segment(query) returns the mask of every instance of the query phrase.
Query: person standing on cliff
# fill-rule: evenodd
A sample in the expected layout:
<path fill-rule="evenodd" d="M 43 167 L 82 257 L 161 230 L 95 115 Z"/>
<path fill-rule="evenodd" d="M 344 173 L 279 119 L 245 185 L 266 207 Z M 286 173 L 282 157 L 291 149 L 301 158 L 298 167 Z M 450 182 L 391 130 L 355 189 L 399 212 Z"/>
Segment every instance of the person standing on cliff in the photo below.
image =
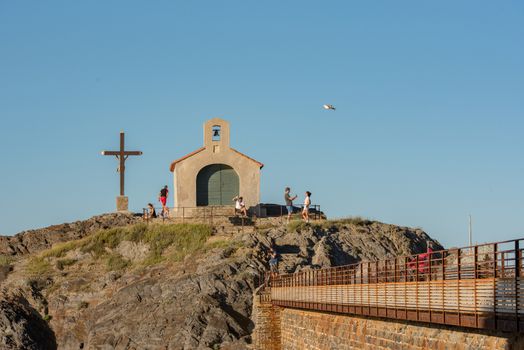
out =
<path fill-rule="evenodd" d="M 165 184 L 164 188 L 161 189 L 159 195 L 159 201 L 161 202 L 162 206 L 162 211 L 161 215 L 164 217 L 170 216 L 169 215 L 169 210 L 166 205 L 167 201 L 168 193 L 169 192 L 167 184 L 166 186 Z"/>
<path fill-rule="evenodd" d="M 306 190 L 304 204 L 302 212 L 302 216 L 303 220 L 307 223 L 309 223 L 309 208 L 311 204 L 311 198 L 310 200 L 311 194 L 311 192 L 307 191 Z"/>
<path fill-rule="evenodd" d="M 290 187 L 286 187 L 284 197 L 287 210 L 288 214 L 287 218 L 287 222 L 289 223 L 291 216 L 293 212 L 293 199 L 294 201 L 297 197 L 297 195 L 293 196 L 295 197 L 291 197 L 290 192 L 291 191 Z"/>

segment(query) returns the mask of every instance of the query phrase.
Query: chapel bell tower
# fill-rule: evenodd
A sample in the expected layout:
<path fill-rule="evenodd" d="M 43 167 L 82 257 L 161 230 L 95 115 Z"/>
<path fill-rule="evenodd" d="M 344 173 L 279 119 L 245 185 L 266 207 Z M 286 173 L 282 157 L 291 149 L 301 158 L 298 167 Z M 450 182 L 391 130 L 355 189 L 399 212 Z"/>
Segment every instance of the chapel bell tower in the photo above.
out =
<path fill-rule="evenodd" d="M 214 153 L 218 153 L 224 150 L 229 149 L 230 145 L 230 127 L 229 123 L 225 120 L 218 118 L 214 118 L 205 122 L 203 127 L 204 135 L 204 147 L 211 150 L 213 154 Z"/>

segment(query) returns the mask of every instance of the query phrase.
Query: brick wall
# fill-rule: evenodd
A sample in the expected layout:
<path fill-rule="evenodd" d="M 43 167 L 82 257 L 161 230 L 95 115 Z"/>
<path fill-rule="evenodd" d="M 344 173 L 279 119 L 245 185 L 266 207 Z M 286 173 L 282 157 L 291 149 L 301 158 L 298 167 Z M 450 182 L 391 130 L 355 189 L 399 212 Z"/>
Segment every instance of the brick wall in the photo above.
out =
<path fill-rule="evenodd" d="M 255 324 L 255 328 L 252 335 L 252 339 L 255 350 L 281 350 L 281 314 L 282 308 L 272 305 L 270 301 L 265 301 L 261 300 L 260 296 L 255 294 L 253 301 L 253 305 L 252 318 Z"/>
<path fill-rule="evenodd" d="M 358 349 L 400 349 L 404 350 L 419 349 L 430 349 L 435 350 L 446 349 L 506 349 L 510 350 L 524 349 L 524 343 L 514 335 L 479 332 L 472 330 L 457 329 L 387 320 L 372 319 L 290 309 L 284 309 L 280 312 L 281 338 L 281 348 L 269 347 L 260 349 L 304 350 L 318 350 L 331 349 L 335 350 Z M 277 325 L 272 323 L 272 327 Z"/>

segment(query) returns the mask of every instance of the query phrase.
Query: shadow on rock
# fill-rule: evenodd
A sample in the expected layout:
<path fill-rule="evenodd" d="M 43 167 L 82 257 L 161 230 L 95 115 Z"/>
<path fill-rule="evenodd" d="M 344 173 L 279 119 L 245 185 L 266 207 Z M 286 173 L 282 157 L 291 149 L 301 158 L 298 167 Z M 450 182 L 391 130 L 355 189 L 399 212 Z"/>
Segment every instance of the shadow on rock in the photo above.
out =
<path fill-rule="evenodd" d="M 34 308 L 29 303 L 26 299 L 18 295 L 1 295 L 0 300 L 0 333 L 2 336 L 0 339 L 0 348 L 5 349 L 49 350 L 57 348 L 55 336 L 48 324 Z"/>

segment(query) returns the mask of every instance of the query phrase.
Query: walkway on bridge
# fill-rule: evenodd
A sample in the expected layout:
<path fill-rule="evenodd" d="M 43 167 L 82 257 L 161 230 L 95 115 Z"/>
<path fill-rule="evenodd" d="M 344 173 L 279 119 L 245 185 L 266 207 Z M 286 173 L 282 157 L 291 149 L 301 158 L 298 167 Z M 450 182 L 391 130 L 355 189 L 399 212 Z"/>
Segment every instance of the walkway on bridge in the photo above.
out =
<path fill-rule="evenodd" d="M 261 297 L 277 306 L 388 318 L 512 332 L 524 332 L 523 284 L 521 279 L 523 239 L 515 240 L 433 252 L 384 260 L 316 270 L 309 270 L 291 274 L 270 274 Z"/>

